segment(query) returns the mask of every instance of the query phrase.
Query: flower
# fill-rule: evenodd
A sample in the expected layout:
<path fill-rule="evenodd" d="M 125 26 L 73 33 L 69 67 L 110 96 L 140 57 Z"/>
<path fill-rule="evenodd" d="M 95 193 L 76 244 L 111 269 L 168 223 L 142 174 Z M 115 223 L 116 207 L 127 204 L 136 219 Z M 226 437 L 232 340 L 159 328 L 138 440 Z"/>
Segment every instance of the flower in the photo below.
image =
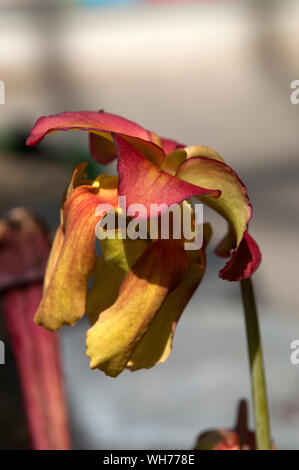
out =
<path fill-rule="evenodd" d="M 232 429 L 226 429 L 224 428 L 211 430 L 201 433 L 197 439 L 196 445 L 194 450 L 256 450 L 256 439 L 255 432 L 248 429 L 248 419 L 247 404 L 246 400 L 240 400 L 238 407 L 237 418 L 235 427 Z M 272 450 L 276 449 L 274 444 L 272 442 Z"/>
<path fill-rule="evenodd" d="M 103 112 L 77 112 L 39 118 L 27 140 L 27 145 L 36 145 L 46 135 L 59 130 L 81 129 L 89 132 L 91 154 L 99 163 L 107 163 L 117 158 L 118 176 L 101 175 L 94 181 L 89 181 L 84 173 L 86 163 L 76 167 L 62 204 L 60 225 L 57 232 L 47 267 L 43 297 L 35 317 L 36 323 L 54 331 L 64 325 L 72 325 L 86 312 L 92 325 L 87 334 L 87 353 L 90 358 L 90 366 L 104 371 L 107 375 L 116 376 L 126 367 L 131 369 L 148 368 L 166 359 L 170 353 L 173 334 L 178 319 L 202 278 L 205 267 L 205 248 L 209 238 L 209 228 L 205 224 L 204 247 L 191 253 L 184 251 L 184 240 L 134 240 L 117 238 L 113 240 L 101 240 L 102 256 L 97 257 L 95 246 L 95 227 L 102 216 L 95 215 L 95 209 L 100 204 L 109 204 L 118 211 L 118 196 L 125 196 L 127 207 L 136 203 L 141 204 L 149 211 L 151 204 L 171 206 L 176 203 L 180 204 L 194 197 L 211 207 L 227 219 L 230 231 L 217 248 L 217 254 L 231 257 L 219 274 L 224 280 L 237 281 L 250 276 L 257 268 L 260 262 L 260 253 L 257 245 L 247 231 L 252 212 L 245 186 L 234 171 L 225 163 L 220 155 L 211 149 L 201 146 L 187 146 L 171 140 L 160 138 L 155 134 L 128 120 Z M 87 293 L 90 277 L 94 285 Z"/>

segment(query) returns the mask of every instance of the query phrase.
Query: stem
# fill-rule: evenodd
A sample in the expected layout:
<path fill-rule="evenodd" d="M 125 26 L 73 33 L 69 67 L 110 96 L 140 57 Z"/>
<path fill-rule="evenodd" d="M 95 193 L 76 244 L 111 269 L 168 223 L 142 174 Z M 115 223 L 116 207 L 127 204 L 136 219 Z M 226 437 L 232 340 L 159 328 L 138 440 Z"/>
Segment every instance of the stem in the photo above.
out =
<path fill-rule="evenodd" d="M 45 330 L 34 324 L 33 317 L 42 296 L 42 284 L 39 282 L 34 284 L 12 288 L 6 291 L 4 295 L 4 311 L 6 326 L 18 368 L 30 436 L 34 450 L 69 450 L 71 447 L 66 405 L 63 388 L 59 359 L 58 347 L 56 334 Z"/>
<path fill-rule="evenodd" d="M 256 306 L 253 287 L 251 278 L 241 280 L 241 290 L 246 323 L 246 327 L 248 346 L 252 392 L 255 418 L 256 432 L 256 446 L 257 450 L 271 450 L 270 431 L 266 390 L 263 361 L 263 357 L 260 333 Z"/>

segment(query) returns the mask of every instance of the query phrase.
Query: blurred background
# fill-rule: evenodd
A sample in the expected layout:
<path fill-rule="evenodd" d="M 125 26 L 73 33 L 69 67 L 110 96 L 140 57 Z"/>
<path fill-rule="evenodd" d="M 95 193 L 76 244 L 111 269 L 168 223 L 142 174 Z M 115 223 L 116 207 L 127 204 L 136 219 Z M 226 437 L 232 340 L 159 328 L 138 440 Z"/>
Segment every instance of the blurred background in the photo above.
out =
<path fill-rule="evenodd" d="M 0 0 L 0 78 L 5 84 L 5 104 L 0 104 L 0 214 L 17 205 L 24 205 L 35 210 L 54 231 L 59 219 L 59 206 L 62 193 L 77 162 L 89 158 L 86 133 L 76 131 L 52 135 L 36 148 L 26 149 L 23 143 L 36 119 L 42 115 L 75 110 L 103 110 L 125 116 L 166 137 L 172 137 L 187 144 L 202 144 L 215 148 L 238 173 L 246 183 L 254 209 L 251 232 L 259 243 L 263 256 L 262 265 L 254 277 L 257 293 L 265 355 L 273 437 L 278 448 L 299 449 L 299 367 L 290 363 L 290 342 L 299 338 L 298 251 L 299 154 L 298 141 L 299 107 L 290 103 L 290 83 L 299 77 L 299 2 L 294 0 L 208 1 L 92 1 Z M 237 400 L 242 397 L 250 399 L 247 352 L 242 309 L 238 286 L 219 279 L 216 275 L 224 263 L 213 255 L 212 249 L 225 231 L 225 222 L 205 209 L 205 217 L 213 221 L 214 229 L 206 276 L 182 317 L 175 336 L 173 353 L 167 362 L 148 371 L 126 372 L 116 379 L 111 379 L 96 371 L 90 371 L 85 353 L 85 319 L 72 328 L 64 328 L 60 336 L 63 358 L 63 367 L 74 447 L 80 449 L 118 449 L 191 448 L 198 433 L 213 427 L 228 427 L 233 424 Z M 0 449 L 21 449 L 29 446 L 14 360 L 7 344 L 5 365 L 0 365 Z M 113 171 L 113 167 L 104 170 L 91 162 L 91 171 Z M 5 340 L 5 326 L 0 318 L 0 339 Z"/>

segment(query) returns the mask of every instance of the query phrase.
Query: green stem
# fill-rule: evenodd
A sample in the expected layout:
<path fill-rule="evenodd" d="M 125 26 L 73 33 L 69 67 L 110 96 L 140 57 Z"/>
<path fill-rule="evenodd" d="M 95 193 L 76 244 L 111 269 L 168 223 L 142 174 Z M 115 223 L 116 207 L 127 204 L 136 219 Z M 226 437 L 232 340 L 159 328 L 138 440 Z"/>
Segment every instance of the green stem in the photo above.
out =
<path fill-rule="evenodd" d="M 253 287 L 251 278 L 241 280 L 241 288 L 243 304 L 245 315 L 248 346 L 250 366 L 251 381 L 255 419 L 256 433 L 256 446 L 258 450 L 271 450 L 270 431 L 266 390 L 263 362 L 263 358 L 257 311 L 256 306 Z"/>

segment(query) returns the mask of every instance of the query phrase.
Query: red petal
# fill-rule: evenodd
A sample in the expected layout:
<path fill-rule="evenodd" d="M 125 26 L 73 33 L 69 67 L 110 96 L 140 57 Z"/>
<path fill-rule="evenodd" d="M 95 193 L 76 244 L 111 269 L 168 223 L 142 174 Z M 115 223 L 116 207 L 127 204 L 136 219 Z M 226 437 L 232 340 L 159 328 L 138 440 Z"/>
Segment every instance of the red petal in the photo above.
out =
<path fill-rule="evenodd" d="M 83 111 L 79 112 L 67 112 L 38 119 L 30 134 L 26 144 L 30 146 L 33 146 L 40 142 L 47 134 L 57 131 L 64 131 L 72 129 L 78 129 L 99 132 L 113 132 L 122 133 L 126 135 L 138 137 L 147 140 L 151 140 L 151 133 L 135 123 L 121 117 L 111 114 L 103 112 L 96 112 Z"/>
<path fill-rule="evenodd" d="M 126 196 L 127 207 L 132 204 L 141 204 L 146 208 L 148 217 L 150 216 L 150 204 L 167 204 L 168 207 L 175 203 L 180 203 L 184 200 L 196 195 L 208 194 L 217 198 L 221 193 L 216 189 L 209 189 L 194 185 L 181 180 L 161 170 L 151 162 L 142 153 L 130 144 L 123 138 L 114 134 L 114 140 L 117 150 L 119 160 L 118 162 L 119 184 L 119 195 Z"/>
<path fill-rule="evenodd" d="M 261 254 L 258 246 L 254 239 L 250 236 L 248 232 L 246 231 L 241 242 L 236 250 L 234 250 L 229 261 L 226 264 L 224 268 L 220 271 L 219 276 L 223 279 L 230 281 L 239 281 L 246 278 L 250 277 L 257 269 L 261 261 Z"/>
<path fill-rule="evenodd" d="M 89 147 L 92 158 L 102 164 L 107 164 L 112 161 L 116 158 L 116 152 L 114 144 L 111 140 L 107 139 L 106 135 L 100 135 L 89 132 Z"/>

